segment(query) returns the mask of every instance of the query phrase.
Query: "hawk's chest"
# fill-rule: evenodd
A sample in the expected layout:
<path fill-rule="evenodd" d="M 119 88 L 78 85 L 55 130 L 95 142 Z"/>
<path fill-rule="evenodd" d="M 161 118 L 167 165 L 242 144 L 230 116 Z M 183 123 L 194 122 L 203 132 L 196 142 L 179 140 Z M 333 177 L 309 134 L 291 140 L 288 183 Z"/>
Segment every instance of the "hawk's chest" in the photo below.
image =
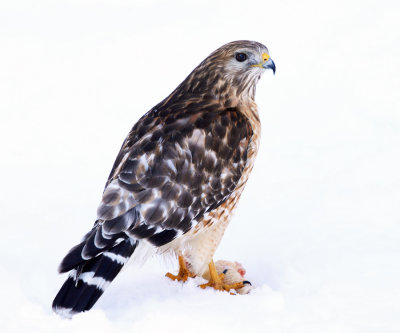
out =
<path fill-rule="evenodd" d="M 244 149 L 247 154 L 239 154 L 246 157 L 239 163 L 243 163 L 241 174 L 234 190 L 224 202 L 216 208 L 207 212 L 200 218 L 195 220 L 195 223 L 191 229 L 181 237 L 168 245 L 168 249 L 172 249 L 177 253 L 183 253 L 190 264 L 192 271 L 201 275 L 205 270 L 222 238 L 226 228 L 230 221 L 244 187 L 252 170 L 258 149 L 260 137 L 260 126 L 255 107 L 254 118 L 249 119 L 252 129 L 251 138 L 247 137 L 239 143 L 238 149 Z"/>
<path fill-rule="evenodd" d="M 231 218 L 250 174 L 253 168 L 256 156 L 258 151 L 260 138 L 260 132 L 261 128 L 258 118 L 252 123 L 253 133 L 246 146 L 247 152 L 247 156 L 241 176 L 234 191 L 225 202 L 215 209 L 204 216 L 197 226 L 198 229 L 206 228 L 218 223 L 224 231 Z"/>

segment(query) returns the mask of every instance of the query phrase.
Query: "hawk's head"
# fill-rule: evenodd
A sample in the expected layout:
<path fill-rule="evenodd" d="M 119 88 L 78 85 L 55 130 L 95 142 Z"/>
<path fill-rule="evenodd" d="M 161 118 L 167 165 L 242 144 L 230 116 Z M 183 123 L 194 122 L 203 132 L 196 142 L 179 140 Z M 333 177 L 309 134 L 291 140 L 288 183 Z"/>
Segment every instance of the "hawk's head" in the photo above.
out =
<path fill-rule="evenodd" d="M 271 69 L 275 73 L 275 65 L 270 56 L 267 47 L 260 43 L 252 41 L 241 40 L 226 44 L 215 51 L 202 62 L 191 74 L 185 81 L 189 88 L 189 91 L 202 93 L 209 92 L 219 96 L 234 95 L 239 98 L 242 97 L 254 98 L 255 87 L 262 74 L 267 69 Z"/>
<path fill-rule="evenodd" d="M 206 64 L 208 62 L 212 67 L 212 63 L 217 63 L 219 67 L 221 67 L 227 76 L 248 75 L 257 75 L 261 72 L 262 73 L 266 69 L 272 69 L 274 74 L 276 69 L 275 65 L 270 56 L 267 47 L 260 43 L 252 41 L 244 41 L 236 41 L 226 44 L 215 51 L 205 60 Z"/>

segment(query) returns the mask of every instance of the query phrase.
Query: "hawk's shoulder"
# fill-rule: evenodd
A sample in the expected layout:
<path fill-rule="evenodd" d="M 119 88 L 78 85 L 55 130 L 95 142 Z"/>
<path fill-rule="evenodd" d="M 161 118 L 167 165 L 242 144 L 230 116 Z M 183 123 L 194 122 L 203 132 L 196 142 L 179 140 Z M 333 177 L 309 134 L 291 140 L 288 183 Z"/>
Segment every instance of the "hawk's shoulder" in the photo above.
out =
<path fill-rule="evenodd" d="M 158 144 L 167 142 L 178 141 L 188 136 L 196 129 L 201 129 L 210 133 L 207 136 L 207 145 L 213 144 L 213 148 L 217 151 L 218 139 L 223 139 L 227 133 L 225 145 L 231 146 L 235 145 L 238 138 L 247 137 L 252 137 L 252 128 L 249 121 L 238 108 L 228 107 L 224 107 L 217 103 L 212 99 L 202 98 L 180 101 L 172 101 L 168 100 L 162 102 L 143 115 L 130 131 L 122 146 L 111 171 L 106 186 L 115 177 L 123 163 L 123 158 L 130 152 L 136 152 L 138 156 L 143 152 L 148 152 L 154 150 Z M 223 157 L 226 150 L 222 149 L 221 152 Z"/>

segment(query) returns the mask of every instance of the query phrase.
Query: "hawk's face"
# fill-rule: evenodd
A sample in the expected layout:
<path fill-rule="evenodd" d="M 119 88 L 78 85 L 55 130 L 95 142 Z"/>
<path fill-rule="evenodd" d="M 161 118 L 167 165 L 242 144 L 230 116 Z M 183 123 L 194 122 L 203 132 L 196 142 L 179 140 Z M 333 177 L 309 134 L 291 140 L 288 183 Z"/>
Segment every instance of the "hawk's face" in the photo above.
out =
<path fill-rule="evenodd" d="M 268 50 L 264 45 L 257 42 L 249 41 L 237 41 L 226 44 L 214 52 L 199 66 L 203 72 L 209 73 L 209 81 L 216 83 L 219 87 L 223 86 L 233 88 L 235 96 L 244 95 L 253 97 L 256 84 L 266 69 L 271 69 L 275 74 L 275 65 L 270 56 Z"/>
<path fill-rule="evenodd" d="M 177 89 L 174 93 L 175 97 L 180 98 L 188 92 L 197 94 L 201 96 L 207 95 L 211 95 L 221 100 L 229 100 L 229 105 L 237 104 L 241 100 L 254 99 L 256 85 L 261 76 L 266 69 L 272 69 L 275 74 L 275 65 L 270 57 L 268 49 L 262 44 L 257 42 L 244 40 L 240 41 L 235 41 L 224 45 L 209 55 L 186 79 Z"/>
<path fill-rule="evenodd" d="M 270 56 L 267 48 L 263 44 L 257 44 L 245 47 L 239 47 L 230 48 L 224 58 L 226 62 L 225 69 L 228 75 L 244 75 L 248 72 L 248 75 L 258 75 L 263 72 L 267 69 L 272 69 L 274 74 L 276 69 L 275 65 Z"/>

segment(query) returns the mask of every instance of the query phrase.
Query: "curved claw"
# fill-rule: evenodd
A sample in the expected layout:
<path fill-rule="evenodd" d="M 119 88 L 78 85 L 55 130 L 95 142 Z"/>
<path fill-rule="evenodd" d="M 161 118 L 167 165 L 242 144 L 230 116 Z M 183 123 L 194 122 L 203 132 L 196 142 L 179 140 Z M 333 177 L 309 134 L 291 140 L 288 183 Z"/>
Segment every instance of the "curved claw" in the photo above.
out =
<path fill-rule="evenodd" d="M 223 291 L 228 291 L 228 292 L 233 289 L 235 290 L 238 289 L 242 288 L 244 286 L 243 282 L 240 282 L 232 284 L 227 284 L 223 283 L 223 280 L 225 275 L 224 273 L 220 274 L 217 273 L 214 262 L 212 260 L 209 265 L 210 278 L 209 282 L 206 283 L 199 286 L 200 288 L 204 289 L 207 287 L 211 287 L 216 290 Z M 229 294 L 233 294 L 235 293 L 231 293 Z"/>
<path fill-rule="evenodd" d="M 183 257 L 184 256 L 179 256 L 179 271 L 177 275 L 173 275 L 172 273 L 166 273 L 165 276 L 175 281 L 175 280 L 179 281 L 186 282 L 189 277 L 195 277 L 195 275 L 187 269 L 186 263 Z"/>

